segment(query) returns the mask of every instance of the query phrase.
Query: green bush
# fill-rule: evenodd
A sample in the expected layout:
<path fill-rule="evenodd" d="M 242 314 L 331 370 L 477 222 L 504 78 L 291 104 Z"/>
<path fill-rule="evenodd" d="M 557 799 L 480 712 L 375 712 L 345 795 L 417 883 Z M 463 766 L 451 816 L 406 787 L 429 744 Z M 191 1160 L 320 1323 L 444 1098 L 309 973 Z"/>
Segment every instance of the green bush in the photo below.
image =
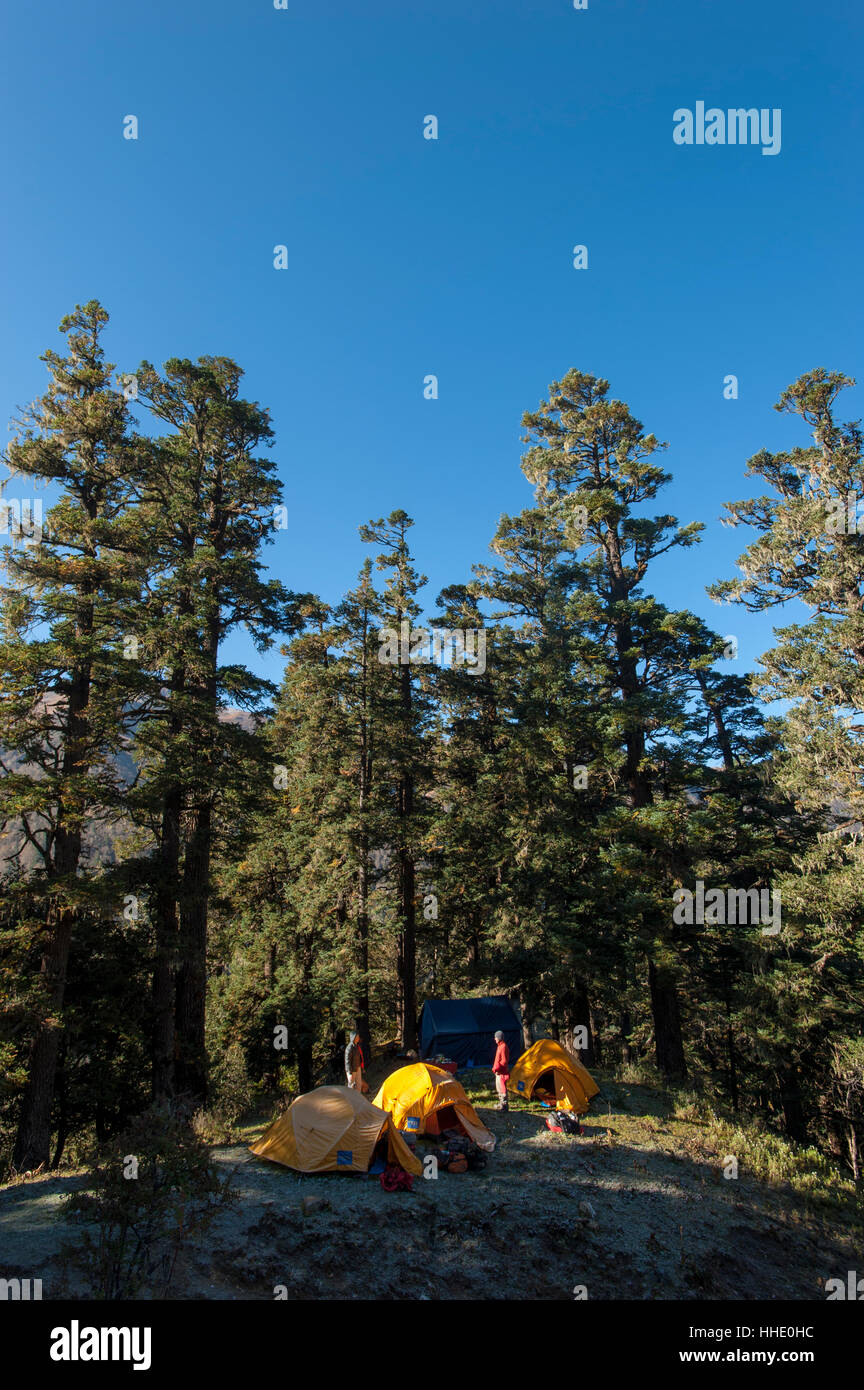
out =
<path fill-rule="evenodd" d="M 230 1190 L 231 1175 L 221 1176 L 210 1154 L 187 1120 L 165 1109 L 152 1109 L 136 1118 L 94 1167 L 89 1191 L 71 1195 L 61 1205 L 61 1219 L 84 1228 L 75 1245 L 65 1244 L 61 1252 L 62 1263 L 80 1275 L 91 1297 L 104 1300 L 119 1300 L 139 1297 L 160 1298 L 167 1296 L 180 1250 L 189 1235 L 205 1230 L 220 1211 L 236 1199 Z"/>
<path fill-rule="evenodd" d="M 250 1109 L 255 1097 L 254 1087 L 248 1075 L 243 1048 L 235 1042 L 228 1048 L 211 1073 L 211 1101 L 210 1110 L 229 1125 L 233 1125 Z"/>

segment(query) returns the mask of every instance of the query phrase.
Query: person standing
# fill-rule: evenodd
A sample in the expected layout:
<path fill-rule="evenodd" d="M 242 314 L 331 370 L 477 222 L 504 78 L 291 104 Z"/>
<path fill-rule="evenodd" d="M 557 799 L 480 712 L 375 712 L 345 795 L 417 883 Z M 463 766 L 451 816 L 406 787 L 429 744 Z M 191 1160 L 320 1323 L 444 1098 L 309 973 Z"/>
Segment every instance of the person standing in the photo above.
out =
<path fill-rule="evenodd" d="M 362 1092 L 362 1073 L 364 1062 L 359 1033 L 354 1032 L 349 1035 L 349 1040 L 345 1050 L 344 1061 L 348 1087 Z"/>
<path fill-rule="evenodd" d="M 495 1077 L 496 1090 L 499 1098 L 497 1107 L 499 1111 L 508 1111 L 507 1083 L 510 1075 L 509 1061 L 510 1057 L 508 1045 L 504 1039 L 504 1033 L 499 1030 L 494 1035 L 497 1046 L 492 1069 Z"/>

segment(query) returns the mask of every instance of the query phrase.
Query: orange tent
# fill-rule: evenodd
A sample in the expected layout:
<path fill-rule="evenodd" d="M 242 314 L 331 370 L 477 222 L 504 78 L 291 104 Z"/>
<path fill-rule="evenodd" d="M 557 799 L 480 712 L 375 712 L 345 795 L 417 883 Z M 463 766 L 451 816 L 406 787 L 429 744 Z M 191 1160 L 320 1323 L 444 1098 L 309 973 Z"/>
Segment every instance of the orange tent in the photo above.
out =
<path fill-rule="evenodd" d="M 298 1097 L 283 1115 L 279 1116 L 250 1148 L 254 1154 L 305 1173 L 334 1171 L 343 1172 L 367 1172 L 378 1141 L 386 1134 L 386 1159 L 416 1176 L 422 1175 L 422 1164 L 411 1152 L 386 1111 L 375 1107 L 358 1091 L 347 1087 L 324 1086 Z"/>
<path fill-rule="evenodd" d="M 591 1098 L 598 1093 L 599 1087 L 581 1063 L 558 1043 L 550 1039 L 541 1039 L 523 1053 L 514 1066 L 507 1084 L 508 1090 L 526 1099 L 544 1099 L 560 1110 L 573 1110 L 579 1115 L 587 1110 Z"/>
<path fill-rule="evenodd" d="M 448 1072 L 427 1063 L 418 1063 L 398 1069 L 387 1078 L 375 1098 L 374 1104 L 390 1112 L 398 1129 L 437 1135 L 446 1128 L 459 1128 L 481 1148 L 490 1151 L 495 1147 L 495 1137 L 482 1123 L 468 1099 L 460 1083 Z"/>

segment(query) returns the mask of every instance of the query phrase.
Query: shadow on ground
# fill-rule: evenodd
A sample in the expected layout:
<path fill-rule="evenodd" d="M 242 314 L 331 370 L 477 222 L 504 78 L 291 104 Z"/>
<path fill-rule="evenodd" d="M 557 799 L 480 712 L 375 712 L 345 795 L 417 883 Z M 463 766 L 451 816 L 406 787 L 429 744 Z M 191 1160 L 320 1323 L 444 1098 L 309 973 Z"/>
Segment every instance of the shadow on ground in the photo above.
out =
<path fill-rule="evenodd" d="M 574 1299 L 584 1289 L 588 1299 L 823 1299 L 822 1282 L 855 1267 L 855 1233 L 840 1222 L 804 1212 L 793 1194 L 742 1173 L 736 1182 L 723 1179 L 722 1154 L 711 1152 L 697 1124 L 665 1118 L 663 1104 L 645 1088 L 615 1086 L 615 1104 L 598 1096 L 577 1139 L 550 1133 L 539 1110 L 520 1107 L 501 1114 L 484 1101 L 488 1078 L 465 1078 L 482 1119 L 497 1137 L 497 1147 L 484 1171 L 415 1180 L 412 1193 L 386 1193 L 376 1177 L 340 1174 L 304 1176 L 252 1156 L 245 1143 L 214 1149 L 219 1166 L 232 1170 L 239 1203 L 187 1250 L 178 1269 L 173 1296 L 194 1299 Z M 56 1218 L 60 1197 L 84 1184 L 82 1177 L 49 1177 L 0 1189 L 1 1275 L 42 1278 L 45 1299 L 60 1285 L 56 1254 L 69 1232 Z M 322 1197 L 324 1205 L 304 1216 L 303 1197 Z M 247 1142 L 262 1130 L 264 1121 L 243 1135 Z"/>

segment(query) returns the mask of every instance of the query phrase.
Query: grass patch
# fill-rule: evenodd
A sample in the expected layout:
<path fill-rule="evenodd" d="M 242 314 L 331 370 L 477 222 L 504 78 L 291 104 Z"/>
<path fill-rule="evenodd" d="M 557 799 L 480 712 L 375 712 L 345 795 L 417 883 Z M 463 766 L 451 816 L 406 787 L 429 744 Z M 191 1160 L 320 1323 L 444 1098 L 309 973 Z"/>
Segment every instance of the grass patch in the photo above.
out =
<path fill-rule="evenodd" d="M 735 1155 L 742 1171 L 764 1182 L 788 1186 L 804 1203 L 808 1210 L 816 1211 L 820 1207 L 842 1212 L 857 1224 L 864 1218 L 860 1196 L 851 1178 L 844 1177 L 825 1155 L 812 1146 L 804 1147 L 760 1127 L 757 1123 L 737 1124 L 713 1114 L 707 1123 L 706 1139 L 726 1155 Z"/>

